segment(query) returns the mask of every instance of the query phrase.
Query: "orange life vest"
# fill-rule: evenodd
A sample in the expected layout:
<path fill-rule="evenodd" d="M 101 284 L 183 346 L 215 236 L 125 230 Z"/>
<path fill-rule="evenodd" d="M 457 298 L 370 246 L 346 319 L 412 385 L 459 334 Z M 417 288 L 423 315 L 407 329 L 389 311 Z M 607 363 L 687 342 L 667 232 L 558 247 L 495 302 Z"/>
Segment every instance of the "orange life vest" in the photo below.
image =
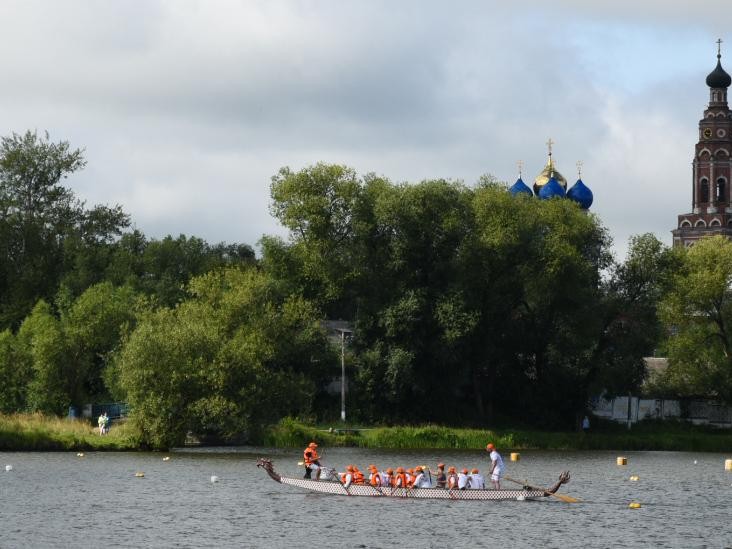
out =
<path fill-rule="evenodd" d="M 394 477 L 394 481 L 393 486 L 396 487 L 407 487 L 407 477 L 406 473 L 397 473 Z"/>
<path fill-rule="evenodd" d="M 341 473 L 340 476 L 340 480 L 342 484 L 345 484 L 346 482 L 347 474 L 349 473 Z"/>
<path fill-rule="evenodd" d="M 379 473 L 373 473 L 371 477 L 370 482 L 371 486 L 377 487 L 381 485 L 381 477 Z"/>
<path fill-rule="evenodd" d="M 353 474 L 353 483 L 356 484 L 364 484 L 364 476 L 362 472 L 360 471 L 354 471 Z"/>
<path fill-rule="evenodd" d="M 310 465 L 319 459 L 316 449 L 308 447 L 304 451 L 304 463 L 306 466 Z"/>

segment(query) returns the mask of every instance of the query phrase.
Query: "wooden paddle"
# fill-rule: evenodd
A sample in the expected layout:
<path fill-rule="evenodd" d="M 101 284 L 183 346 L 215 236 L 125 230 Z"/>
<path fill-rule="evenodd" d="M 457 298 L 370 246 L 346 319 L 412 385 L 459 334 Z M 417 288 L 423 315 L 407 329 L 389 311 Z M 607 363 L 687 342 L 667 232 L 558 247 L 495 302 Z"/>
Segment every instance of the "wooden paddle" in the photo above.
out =
<path fill-rule="evenodd" d="M 503 478 L 509 481 L 529 488 L 533 490 L 543 491 L 549 495 L 559 499 L 567 503 L 576 503 L 582 501 L 574 497 L 562 494 L 558 494 L 546 491 L 546 489 L 533 486 L 529 485 L 525 482 L 516 480 L 504 474 Z"/>

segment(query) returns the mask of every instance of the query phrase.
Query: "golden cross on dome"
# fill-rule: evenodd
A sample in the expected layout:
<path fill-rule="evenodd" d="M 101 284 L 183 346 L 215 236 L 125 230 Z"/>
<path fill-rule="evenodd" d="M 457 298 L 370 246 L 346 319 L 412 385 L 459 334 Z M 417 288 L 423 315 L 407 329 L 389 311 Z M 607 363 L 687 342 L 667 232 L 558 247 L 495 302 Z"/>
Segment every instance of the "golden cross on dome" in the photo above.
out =
<path fill-rule="evenodd" d="M 576 162 L 576 163 L 578 175 L 578 179 L 581 179 L 581 174 L 583 163 L 584 162 L 580 160 Z"/>
<path fill-rule="evenodd" d="M 720 37 L 717 41 L 718 47 L 718 57 L 721 57 L 721 45 L 722 41 Z"/>
<path fill-rule="evenodd" d="M 517 165 L 519 174 L 519 178 L 523 177 L 522 176 L 522 172 L 523 162 L 524 161 L 521 160 L 517 161 Z"/>
<path fill-rule="evenodd" d="M 549 139 L 546 143 L 546 144 L 548 147 L 548 154 L 551 160 L 552 152 L 552 145 L 556 143 L 550 138 Z"/>

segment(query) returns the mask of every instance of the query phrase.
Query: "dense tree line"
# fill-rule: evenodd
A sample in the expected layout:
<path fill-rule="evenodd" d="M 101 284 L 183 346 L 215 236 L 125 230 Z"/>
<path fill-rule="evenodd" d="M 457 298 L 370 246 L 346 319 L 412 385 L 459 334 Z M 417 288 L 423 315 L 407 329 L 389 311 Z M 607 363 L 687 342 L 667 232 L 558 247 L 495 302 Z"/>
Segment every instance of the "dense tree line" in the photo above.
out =
<path fill-rule="evenodd" d="M 652 353 L 660 329 L 654 312 L 662 271 L 642 269 L 638 265 L 663 253 L 653 236 L 636 238 L 626 264 L 615 264 L 609 254 L 609 237 L 597 218 L 565 200 L 543 201 L 511 195 L 488 177 L 472 188 L 456 181 L 432 180 L 413 185 L 396 184 L 372 175 L 361 178 L 345 167 L 319 164 L 296 173 L 284 168 L 272 180 L 273 213 L 291 231 L 289 240 L 264 239 L 263 262 L 268 271 L 318 303 L 329 316 L 355 321 L 354 355 L 356 384 L 351 396 L 361 419 L 384 421 L 491 421 L 498 415 L 537 424 L 571 425 L 576 415 L 583 412 L 590 396 L 604 390 L 620 394 L 637 387 L 645 372 L 642 357 Z"/>
<path fill-rule="evenodd" d="M 325 318 L 353 321 L 355 335 L 348 348 L 349 417 L 361 421 L 483 424 L 506 420 L 538 426 L 571 427 L 594 395 L 635 392 L 646 376 L 643 358 L 659 348 L 668 353 L 672 365 L 653 385 L 668 394 L 708 395 L 732 401 L 731 323 L 732 244 L 721 238 L 704 240 L 689 250 L 669 249 L 650 234 L 632 238 L 627 257 L 620 263 L 609 252 L 610 238 L 598 219 L 567 200 L 539 200 L 510 194 L 490 176 L 473 185 L 441 179 L 405 185 L 371 174 L 362 177 L 345 166 L 318 164 L 295 172 L 285 167 L 271 179 L 272 213 L 290 232 L 288 239 L 264 236 L 259 261 L 248 244 L 210 244 L 197 237 L 150 239 L 130 228 L 130 219 L 119 206 L 86 207 L 62 181 L 85 165 L 82 151 L 30 132 L 3 138 L 0 147 L 0 246 L 4 253 L 0 281 L 0 411 L 35 410 L 63 414 L 68 406 L 114 399 L 129 401 L 144 443 L 156 446 L 179 444 L 189 431 L 232 437 L 287 415 L 334 419 L 339 405 L 324 389 L 339 373 L 337 354 L 323 328 Z"/>

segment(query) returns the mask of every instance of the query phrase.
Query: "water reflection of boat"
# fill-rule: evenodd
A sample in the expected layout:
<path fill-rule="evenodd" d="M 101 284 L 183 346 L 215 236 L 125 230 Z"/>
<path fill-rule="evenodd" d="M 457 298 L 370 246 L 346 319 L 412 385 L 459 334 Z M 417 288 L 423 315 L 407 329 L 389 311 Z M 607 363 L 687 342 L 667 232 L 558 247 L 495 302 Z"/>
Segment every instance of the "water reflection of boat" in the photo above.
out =
<path fill-rule="evenodd" d="M 554 495 L 561 485 L 569 482 L 570 476 L 568 472 L 563 472 L 553 487 L 545 489 L 525 486 L 519 489 L 503 489 L 499 490 L 489 489 L 452 490 L 441 488 L 403 488 L 375 487 L 368 485 L 352 485 L 348 488 L 336 480 L 315 480 L 287 477 L 279 474 L 275 471 L 271 460 L 266 458 L 258 458 L 257 466 L 263 468 L 272 479 L 282 484 L 289 485 L 320 493 L 347 496 L 362 496 L 430 499 L 463 500 L 522 500 L 542 498 Z"/>

